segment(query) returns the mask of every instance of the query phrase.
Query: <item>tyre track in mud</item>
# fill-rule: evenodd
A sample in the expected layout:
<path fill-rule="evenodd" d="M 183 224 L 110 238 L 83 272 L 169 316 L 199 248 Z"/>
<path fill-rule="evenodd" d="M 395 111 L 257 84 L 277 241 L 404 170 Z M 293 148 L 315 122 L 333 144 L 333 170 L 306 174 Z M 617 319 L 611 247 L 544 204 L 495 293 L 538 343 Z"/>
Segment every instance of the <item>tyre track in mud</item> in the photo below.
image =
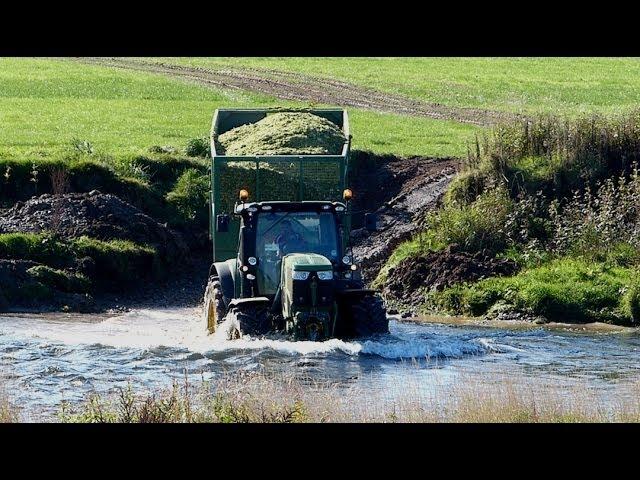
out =
<path fill-rule="evenodd" d="M 159 74 L 192 82 L 200 85 L 245 90 L 269 95 L 280 99 L 358 108 L 380 112 L 452 121 L 481 126 L 489 126 L 507 120 L 521 117 L 517 114 L 481 109 L 456 107 L 424 102 L 401 95 L 388 93 L 338 80 L 292 72 L 269 69 L 243 68 L 238 67 L 212 69 L 214 68 L 191 67 L 115 57 L 79 57 L 74 59 L 79 62 L 136 71 Z"/>

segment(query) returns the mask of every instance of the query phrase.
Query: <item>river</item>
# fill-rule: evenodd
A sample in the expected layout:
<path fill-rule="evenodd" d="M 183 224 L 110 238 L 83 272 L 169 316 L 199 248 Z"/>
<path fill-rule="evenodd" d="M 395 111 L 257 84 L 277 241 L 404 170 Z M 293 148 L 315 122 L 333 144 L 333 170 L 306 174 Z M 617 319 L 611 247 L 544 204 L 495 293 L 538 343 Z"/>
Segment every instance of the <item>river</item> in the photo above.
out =
<path fill-rule="evenodd" d="M 634 331 L 612 332 L 578 332 L 538 327 L 510 329 L 439 323 L 409 323 L 391 319 L 389 335 L 361 341 L 292 342 L 282 338 L 227 341 L 218 336 L 206 336 L 197 309 L 166 309 L 162 310 L 137 310 L 114 316 L 57 314 L 19 315 L 0 314 L 0 379 L 6 393 L 33 420 L 54 419 L 62 401 L 81 402 L 90 392 L 109 393 L 129 384 L 139 391 L 149 391 L 170 385 L 174 379 L 211 379 L 229 372 L 265 369 L 284 371 L 306 380 L 329 382 L 345 389 L 356 389 L 364 395 L 371 392 L 392 400 L 410 386 L 425 392 L 451 384 L 471 376 L 488 382 L 507 377 L 536 379 L 548 385 L 580 385 L 606 393 L 640 380 L 640 336 Z"/>

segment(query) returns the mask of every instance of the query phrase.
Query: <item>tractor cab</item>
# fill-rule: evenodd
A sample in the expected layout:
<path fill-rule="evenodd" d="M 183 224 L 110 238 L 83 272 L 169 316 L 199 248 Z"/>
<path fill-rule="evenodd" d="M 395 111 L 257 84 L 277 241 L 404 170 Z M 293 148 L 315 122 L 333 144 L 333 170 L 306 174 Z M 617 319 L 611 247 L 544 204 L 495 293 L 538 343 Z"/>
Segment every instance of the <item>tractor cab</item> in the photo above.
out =
<path fill-rule="evenodd" d="M 331 280 L 334 276 L 344 279 L 347 272 L 348 279 L 352 277 L 352 257 L 346 253 L 349 249 L 348 237 L 345 237 L 343 223 L 346 205 L 339 202 L 318 201 L 288 202 L 273 201 L 275 202 L 238 203 L 234 212 L 241 217 L 240 234 L 238 248 L 238 264 L 239 272 L 246 281 L 242 282 L 242 290 L 238 293 L 240 297 L 257 296 L 271 296 L 276 294 L 281 282 L 282 261 L 285 257 L 296 254 L 314 254 L 309 258 L 323 257 L 331 268 Z"/>

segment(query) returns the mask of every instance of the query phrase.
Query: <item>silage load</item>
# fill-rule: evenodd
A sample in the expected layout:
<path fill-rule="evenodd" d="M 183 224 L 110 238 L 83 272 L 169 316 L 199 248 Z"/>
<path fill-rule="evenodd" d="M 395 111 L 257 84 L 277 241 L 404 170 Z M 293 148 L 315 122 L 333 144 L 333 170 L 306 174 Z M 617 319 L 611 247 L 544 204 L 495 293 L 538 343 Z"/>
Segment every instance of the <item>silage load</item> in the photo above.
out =
<path fill-rule="evenodd" d="M 336 190 L 340 173 L 339 165 L 323 163 L 320 172 L 307 165 L 308 172 L 302 180 L 300 176 L 300 171 L 298 162 L 268 162 L 260 161 L 259 174 L 256 176 L 256 164 L 252 162 L 231 162 L 220 165 L 216 171 L 219 194 L 219 210 L 225 212 L 231 212 L 238 197 L 238 192 L 242 189 L 248 190 L 250 194 L 250 201 L 276 200 L 291 201 L 303 200 L 300 196 L 300 181 L 304 183 L 303 189 L 305 200 L 333 200 L 339 194 Z M 257 191 L 261 192 L 261 198 L 257 198 Z M 258 178 L 261 185 L 255 185 Z M 326 179 L 321 178 L 323 172 Z"/>
<path fill-rule="evenodd" d="M 241 126 L 218 136 L 216 149 L 221 153 L 228 156 L 281 155 L 339 155 L 345 142 L 344 134 L 333 122 L 313 114 L 305 112 L 281 112 L 271 114 L 258 122 Z"/>

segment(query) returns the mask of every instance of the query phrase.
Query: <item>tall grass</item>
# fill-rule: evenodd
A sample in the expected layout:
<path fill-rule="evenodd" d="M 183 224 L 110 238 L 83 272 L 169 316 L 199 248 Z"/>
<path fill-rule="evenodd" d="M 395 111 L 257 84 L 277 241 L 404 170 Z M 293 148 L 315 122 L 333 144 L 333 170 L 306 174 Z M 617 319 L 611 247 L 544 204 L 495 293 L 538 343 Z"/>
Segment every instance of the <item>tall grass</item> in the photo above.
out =
<path fill-rule="evenodd" d="M 0 423 L 16 423 L 20 420 L 20 416 L 17 408 L 9 399 L 4 389 L 2 384 L 0 384 Z"/>
<path fill-rule="evenodd" d="M 326 383 L 306 384 L 286 374 L 238 373 L 225 375 L 221 379 L 194 387 L 186 381 L 182 384 L 176 383 L 170 389 L 149 394 L 137 395 L 128 387 L 114 397 L 91 396 L 82 407 L 73 409 L 68 403 L 63 406 L 59 419 L 64 422 L 121 422 L 145 423 L 204 422 L 227 423 L 416 422 L 526 422 L 537 423 L 562 422 L 640 422 L 640 383 L 630 383 L 616 389 L 613 395 L 576 384 L 554 384 L 517 375 L 464 376 L 452 385 L 436 381 L 433 390 L 424 391 L 417 381 L 405 381 L 391 398 L 383 389 L 376 394 Z"/>
<path fill-rule="evenodd" d="M 469 148 L 466 163 L 467 169 L 452 185 L 447 199 L 464 203 L 472 202 L 482 192 L 497 185 L 505 185 L 514 197 L 521 192 L 532 194 L 541 191 L 548 196 L 562 198 L 577 189 L 593 186 L 611 175 L 628 174 L 640 159 L 640 110 L 633 111 L 609 118 L 596 114 L 571 119 L 547 115 L 536 116 L 532 119 L 512 121 L 498 125 Z"/>

